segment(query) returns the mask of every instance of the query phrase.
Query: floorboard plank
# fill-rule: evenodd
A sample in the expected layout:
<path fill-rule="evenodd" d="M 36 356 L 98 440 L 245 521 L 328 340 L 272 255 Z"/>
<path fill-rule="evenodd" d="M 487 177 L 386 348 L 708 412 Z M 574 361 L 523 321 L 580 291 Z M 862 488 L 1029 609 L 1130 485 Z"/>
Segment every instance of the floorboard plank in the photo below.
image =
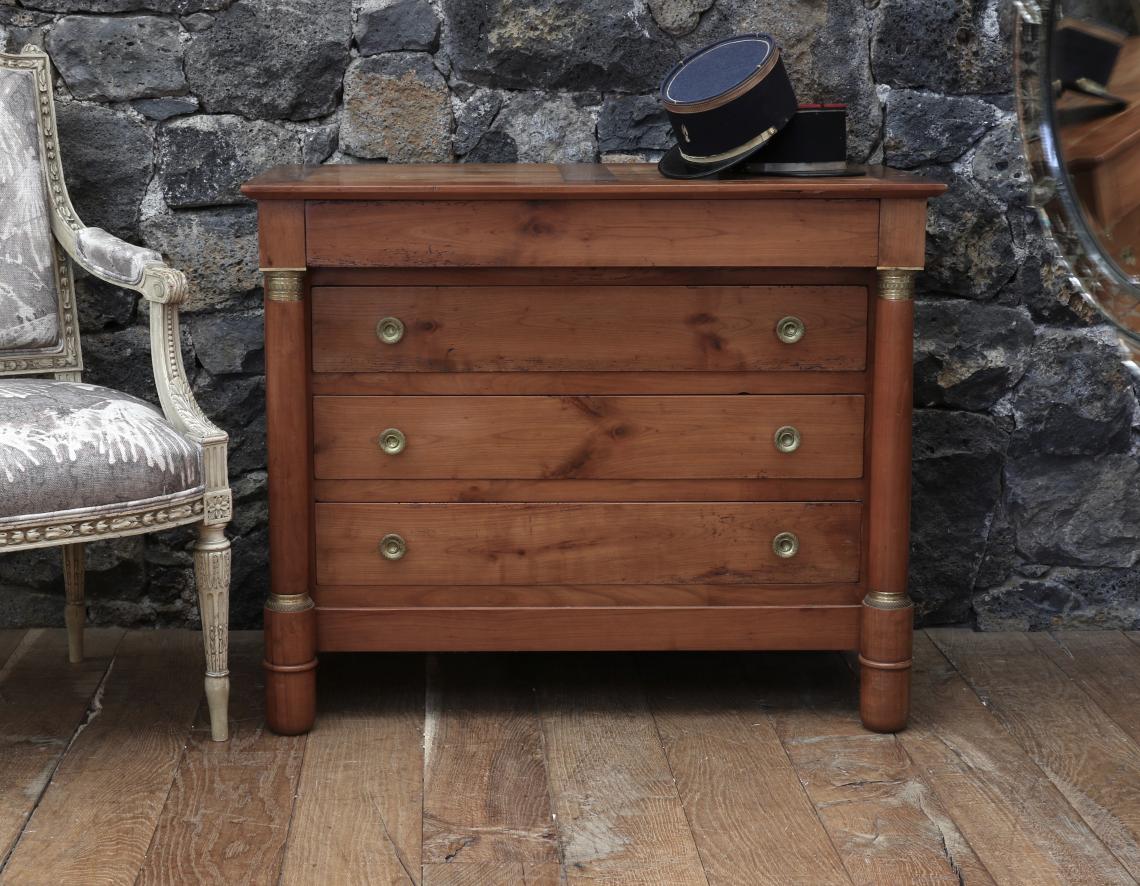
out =
<path fill-rule="evenodd" d="M 425 744 L 423 858 L 425 864 L 485 862 L 558 863 L 558 848 L 553 824 L 541 732 L 532 680 L 521 679 L 520 657 L 491 654 L 449 654 L 432 658 L 439 665 L 429 671 L 429 696 L 435 700 L 430 744 Z"/>
<path fill-rule="evenodd" d="M 974 886 L 994 883 L 992 878 L 923 775 L 894 736 L 868 733 L 859 722 L 857 689 L 853 675 L 841 656 L 818 654 L 767 654 L 748 655 L 748 670 L 796 772 L 839 853 L 852 881 L 861 886 L 873 884 L 916 883 L 958 886 L 960 879 Z"/>
<path fill-rule="evenodd" d="M 54 886 L 130 883 L 137 877 L 169 790 L 203 691 L 202 682 L 204 663 L 199 632 L 165 630 L 129 632 L 118 646 L 95 711 L 72 742 L 14 850 L 5 871 L 5 884 L 44 883 L 47 871 Z"/>
<path fill-rule="evenodd" d="M 211 740 L 208 707 L 202 703 L 137 882 L 141 884 L 203 883 L 277 884 L 305 742 L 304 736 L 290 737 L 272 735 L 264 725 L 263 641 L 260 632 L 236 632 L 230 634 L 230 740 L 222 744 Z"/>
<path fill-rule="evenodd" d="M 313 730 L 308 734 L 281 878 L 282 884 L 421 883 L 424 711 L 424 657 L 420 655 L 329 655 L 322 656 L 318 674 L 319 711 Z"/>
<path fill-rule="evenodd" d="M 1100 886 L 1135 883 L 1129 874 L 1040 769 L 924 633 L 915 636 L 911 726 L 898 737 L 911 758 L 915 762 L 994 879 L 1001 884 L 1051 884 Z"/>
<path fill-rule="evenodd" d="M 27 633 L 27 629 L 0 629 L 0 671 L 1 673 L 9 657 L 12 653 L 19 645 Z"/>
<path fill-rule="evenodd" d="M 69 664 L 66 632 L 62 629 L 34 629 L 22 634 L 21 641 L 9 652 L 0 674 L 0 866 L 6 859 L 47 786 L 77 728 L 83 722 L 93 698 L 106 673 L 123 632 L 118 629 L 88 629 L 85 637 L 87 655 L 82 663 Z"/>
<path fill-rule="evenodd" d="M 959 629 L 943 629 L 929 632 L 932 640 L 1054 784 L 1133 877 L 1140 878 L 1140 748 L 1084 691 L 1038 649 L 1027 633 L 988 634 Z"/>
<path fill-rule="evenodd" d="M 847 884 L 851 882 L 837 853 L 801 785 L 766 711 L 743 681 L 740 656 L 695 653 L 642 656 L 638 662 L 651 709 L 710 886 L 773 886 Z"/>
<path fill-rule="evenodd" d="M 429 864 L 424 866 L 423 886 L 560 886 L 560 866 L 556 863 L 534 864 L 533 863 L 509 862 L 457 863 Z"/>
<path fill-rule="evenodd" d="M 635 674 L 636 664 L 632 655 L 547 655 L 539 659 L 539 700 L 552 800 L 567 883 L 616 883 L 645 886 L 707 884 L 697 849 L 640 683 Z"/>
<path fill-rule="evenodd" d="M 1051 634 L 1035 633 L 1029 635 L 1037 649 L 1048 657 L 1090 696 L 1102 710 L 1139 745 L 1140 742 L 1140 646 L 1130 641 L 1124 634 L 1114 631 L 1064 631 Z"/>

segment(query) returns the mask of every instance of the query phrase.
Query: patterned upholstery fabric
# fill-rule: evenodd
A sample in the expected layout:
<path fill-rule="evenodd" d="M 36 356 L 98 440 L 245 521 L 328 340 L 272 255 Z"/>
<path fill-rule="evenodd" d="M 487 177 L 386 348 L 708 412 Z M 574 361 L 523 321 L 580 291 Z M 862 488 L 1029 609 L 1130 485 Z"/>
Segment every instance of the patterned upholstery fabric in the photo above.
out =
<path fill-rule="evenodd" d="M 104 277 L 116 282 L 128 285 L 138 284 L 142 279 L 145 265 L 162 262 L 161 254 L 146 248 L 132 245 L 97 227 L 89 227 L 79 230 L 76 236 L 76 251 L 83 265 Z"/>
<path fill-rule="evenodd" d="M 53 237 L 50 226 L 49 206 L 41 167 L 35 79 L 32 71 L 0 68 L 0 351 L 52 348 L 60 341 L 59 310 L 53 258 Z"/>
<path fill-rule="evenodd" d="M 125 394 L 88 384 L 37 379 L 17 378 L 0 380 L 0 518 L 56 512 L 142 500 L 202 488 L 202 447 L 182 436 L 153 406 Z"/>

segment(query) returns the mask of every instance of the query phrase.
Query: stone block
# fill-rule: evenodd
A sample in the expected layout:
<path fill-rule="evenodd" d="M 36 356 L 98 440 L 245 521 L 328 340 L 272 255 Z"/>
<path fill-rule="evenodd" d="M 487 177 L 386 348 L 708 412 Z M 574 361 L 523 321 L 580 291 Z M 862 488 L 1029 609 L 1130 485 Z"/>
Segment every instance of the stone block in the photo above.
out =
<path fill-rule="evenodd" d="M 240 194 L 240 186 L 255 175 L 275 165 L 301 162 L 301 137 L 294 132 L 272 123 L 246 120 L 234 115 L 195 115 L 158 127 L 157 161 L 163 196 L 168 205 L 177 208 L 240 204 L 248 201 Z"/>
<path fill-rule="evenodd" d="M 344 72 L 348 63 L 351 38 L 351 9 L 349 0 L 293 0 L 289 4 L 269 0 L 238 0 L 214 16 L 213 27 L 192 34 L 186 54 L 185 69 L 190 86 L 208 113 L 233 113 L 252 118 L 304 120 L 326 115 L 335 110 Z"/>
<path fill-rule="evenodd" d="M 391 162 L 443 162 L 451 159 L 452 110 L 446 82 L 427 55 L 420 53 L 394 53 L 356 59 L 345 76 L 344 112 L 340 135 L 340 147 L 352 155 L 369 159 L 385 159 Z"/>
<path fill-rule="evenodd" d="M 183 71 L 182 27 L 175 21 L 151 15 L 130 15 L 126 16 L 67 16 L 59 20 L 48 35 L 47 50 L 73 97 L 84 100 L 121 101 L 179 94 L 186 91 L 187 86 Z"/>
<path fill-rule="evenodd" d="M 358 14 L 354 30 L 354 37 L 361 55 L 368 55 L 396 51 L 411 51 L 432 52 L 437 48 L 441 23 L 440 17 L 428 0 L 366 0 Z"/>

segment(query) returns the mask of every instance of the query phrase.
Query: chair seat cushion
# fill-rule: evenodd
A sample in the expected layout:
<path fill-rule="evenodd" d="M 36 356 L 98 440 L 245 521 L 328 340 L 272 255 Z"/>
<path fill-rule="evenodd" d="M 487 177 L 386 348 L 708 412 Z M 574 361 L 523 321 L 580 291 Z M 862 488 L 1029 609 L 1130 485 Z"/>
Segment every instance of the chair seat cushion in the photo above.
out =
<path fill-rule="evenodd" d="M 194 490 L 203 486 L 202 447 L 179 433 L 155 407 L 129 395 L 89 384 L 38 379 L 0 378 L 0 518 L 53 513 L 145 500 Z"/>

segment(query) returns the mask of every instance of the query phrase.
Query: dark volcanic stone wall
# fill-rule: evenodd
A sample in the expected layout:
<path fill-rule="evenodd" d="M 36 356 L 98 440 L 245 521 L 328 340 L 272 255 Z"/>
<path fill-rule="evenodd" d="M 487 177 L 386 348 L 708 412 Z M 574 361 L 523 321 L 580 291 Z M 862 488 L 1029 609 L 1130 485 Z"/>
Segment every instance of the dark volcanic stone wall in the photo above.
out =
<path fill-rule="evenodd" d="M 1058 285 L 1027 196 L 1011 96 L 1010 5 L 1002 0 L 211 0 L 0 0 L 0 45 L 44 44 L 59 66 L 58 111 L 69 185 L 83 219 L 158 250 L 189 274 L 195 292 L 185 316 L 186 356 L 203 408 L 233 435 L 231 462 L 235 492 L 233 625 L 256 625 L 267 579 L 262 336 L 254 209 L 236 190 L 242 181 L 277 162 L 624 161 L 657 158 L 670 137 L 652 94 L 663 72 L 682 55 L 713 38 L 758 29 L 780 39 L 801 100 L 848 102 L 853 157 L 914 170 L 950 184 L 949 192 L 931 205 L 928 270 L 920 279 L 917 310 L 912 587 L 925 623 L 974 622 L 985 628 L 1075 625 L 1140 628 L 1140 510 L 1136 388 L 1117 358 L 1110 335 Z M 91 617 L 97 622 L 145 625 L 196 622 L 187 530 L 94 545 L 89 552 Z M 132 293 L 84 280 L 81 301 L 89 379 L 153 399 L 144 307 Z M 0 557 L 0 624 L 59 624 L 64 611 L 57 551 Z"/>

